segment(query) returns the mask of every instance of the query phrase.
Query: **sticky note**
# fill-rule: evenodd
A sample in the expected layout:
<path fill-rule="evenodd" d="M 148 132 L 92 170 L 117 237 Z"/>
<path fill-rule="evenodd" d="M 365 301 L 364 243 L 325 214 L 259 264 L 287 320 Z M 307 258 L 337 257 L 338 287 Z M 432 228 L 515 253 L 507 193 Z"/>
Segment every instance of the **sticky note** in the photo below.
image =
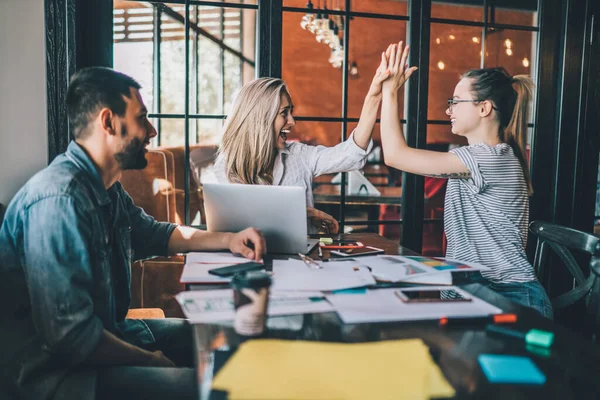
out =
<path fill-rule="evenodd" d="M 490 383 L 505 383 L 520 384 L 543 385 L 546 381 L 546 377 L 530 358 L 521 356 L 490 354 L 480 354 L 478 360 L 481 368 Z"/>

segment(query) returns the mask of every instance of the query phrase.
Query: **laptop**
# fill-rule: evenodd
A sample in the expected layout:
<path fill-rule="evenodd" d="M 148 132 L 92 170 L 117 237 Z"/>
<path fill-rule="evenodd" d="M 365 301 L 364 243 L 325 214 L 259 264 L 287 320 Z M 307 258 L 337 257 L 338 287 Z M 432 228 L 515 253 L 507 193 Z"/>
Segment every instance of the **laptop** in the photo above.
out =
<path fill-rule="evenodd" d="M 227 232 L 237 232 L 250 227 L 260 229 L 266 240 L 268 253 L 293 254 L 301 253 L 306 254 L 310 252 L 318 242 L 318 239 L 307 239 L 307 220 L 305 191 L 304 187 L 288 186 L 230 184 L 216 184 L 204 183 L 203 188 L 204 204 L 208 231 Z"/>

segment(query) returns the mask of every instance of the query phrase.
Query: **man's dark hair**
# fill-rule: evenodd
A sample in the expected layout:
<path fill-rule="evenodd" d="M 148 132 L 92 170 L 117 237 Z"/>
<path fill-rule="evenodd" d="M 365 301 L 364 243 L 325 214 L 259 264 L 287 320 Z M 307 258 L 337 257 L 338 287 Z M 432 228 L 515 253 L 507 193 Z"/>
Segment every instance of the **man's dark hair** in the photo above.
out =
<path fill-rule="evenodd" d="M 91 67 L 80 70 L 72 77 L 66 99 L 66 106 L 69 126 L 74 139 L 83 139 L 86 135 L 86 128 L 100 108 L 106 107 L 121 117 L 125 114 L 126 106 L 123 96 L 130 98 L 130 88 L 140 89 L 141 85 L 131 77 L 108 68 L 100 67 Z"/>

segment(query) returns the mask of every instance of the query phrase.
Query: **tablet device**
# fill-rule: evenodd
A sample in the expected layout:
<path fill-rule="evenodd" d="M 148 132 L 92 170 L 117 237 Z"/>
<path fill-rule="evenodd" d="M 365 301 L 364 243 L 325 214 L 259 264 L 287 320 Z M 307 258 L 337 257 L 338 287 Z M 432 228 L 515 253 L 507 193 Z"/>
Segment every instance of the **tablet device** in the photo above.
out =
<path fill-rule="evenodd" d="M 372 255 L 383 254 L 385 250 L 369 246 L 362 246 L 364 247 L 354 248 L 343 249 L 335 250 L 331 250 L 329 254 L 334 254 L 341 257 L 350 257 L 355 258 L 353 257 Z"/>

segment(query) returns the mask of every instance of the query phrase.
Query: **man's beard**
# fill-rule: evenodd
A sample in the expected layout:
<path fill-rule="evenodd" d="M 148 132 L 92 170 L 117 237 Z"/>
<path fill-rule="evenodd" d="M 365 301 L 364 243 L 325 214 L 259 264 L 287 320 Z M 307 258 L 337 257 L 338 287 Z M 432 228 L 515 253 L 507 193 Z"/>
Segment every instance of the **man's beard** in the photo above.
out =
<path fill-rule="evenodd" d="M 133 138 L 121 152 L 115 154 L 115 158 L 119 166 L 122 170 L 130 170 L 143 169 L 147 166 L 148 162 L 145 157 L 145 147 L 146 141 L 139 138 Z M 121 134 L 122 138 L 127 136 L 127 131 L 124 126 Z"/>

